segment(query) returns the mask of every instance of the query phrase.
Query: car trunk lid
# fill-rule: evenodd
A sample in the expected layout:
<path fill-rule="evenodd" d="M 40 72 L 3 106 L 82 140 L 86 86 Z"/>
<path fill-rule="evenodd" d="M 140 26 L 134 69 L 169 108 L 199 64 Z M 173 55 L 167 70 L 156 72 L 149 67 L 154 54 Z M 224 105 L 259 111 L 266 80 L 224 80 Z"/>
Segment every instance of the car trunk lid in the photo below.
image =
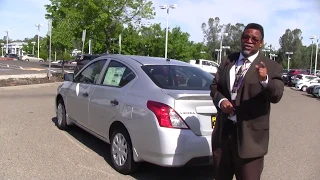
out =
<path fill-rule="evenodd" d="M 163 89 L 162 91 L 175 99 L 174 108 L 177 113 L 181 116 L 190 128 L 196 135 L 200 136 L 211 135 L 212 131 L 211 116 L 216 115 L 217 111 L 214 105 L 209 91 L 195 91 L 191 90 L 186 91 L 176 90 L 167 90 Z"/>

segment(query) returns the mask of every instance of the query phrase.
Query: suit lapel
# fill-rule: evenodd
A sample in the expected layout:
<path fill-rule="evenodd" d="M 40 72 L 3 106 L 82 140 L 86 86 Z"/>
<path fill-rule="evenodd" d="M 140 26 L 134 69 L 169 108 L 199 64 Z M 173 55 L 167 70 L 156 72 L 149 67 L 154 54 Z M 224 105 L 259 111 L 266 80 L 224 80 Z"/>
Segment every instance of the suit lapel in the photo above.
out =
<path fill-rule="evenodd" d="M 227 70 L 226 73 L 227 86 L 228 86 L 229 93 L 231 92 L 230 81 L 230 71 L 233 65 L 235 65 L 235 64 L 239 58 L 240 54 L 241 53 L 237 53 L 237 55 L 233 56 L 232 55 L 229 59 L 228 65 L 227 63 L 226 67 L 227 65 L 226 70 Z"/>
<path fill-rule="evenodd" d="M 261 53 L 259 52 L 258 56 L 254 59 L 249 68 L 247 72 L 244 77 L 244 83 L 242 83 L 240 87 L 240 89 L 242 85 L 243 87 L 243 84 L 251 77 L 252 77 L 253 74 L 256 73 L 256 68 L 255 66 L 260 63 L 260 60 L 258 59 L 261 59 Z"/>
<path fill-rule="evenodd" d="M 243 81 L 240 86 L 237 94 L 236 100 L 238 103 L 240 99 L 239 99 L 242 93 L 242 90 L 245 83 L 256 75 L 257 76 L 256 68 L 255 66 L 260 63 L 260 60 L 258 59 L 261 59 L 262 54 L 263 53 L 259 52 L 258 56 L 254 59 L 245 75 Z"/>

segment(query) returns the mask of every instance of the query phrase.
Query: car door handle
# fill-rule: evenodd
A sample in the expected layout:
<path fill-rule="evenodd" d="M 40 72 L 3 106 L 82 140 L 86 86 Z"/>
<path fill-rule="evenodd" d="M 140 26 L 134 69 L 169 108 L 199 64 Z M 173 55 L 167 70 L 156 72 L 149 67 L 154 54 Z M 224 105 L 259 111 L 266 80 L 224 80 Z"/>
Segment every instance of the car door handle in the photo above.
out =
<path fill-rule="evenodd" d="M 89 96 L 88 92 L 84 92 L 86 93 L 83 93 L 83 97 L 88 97 Z"/>
<path fill-rule="evenodd" d="M 117 105 L 120 103 L 116 100 L 111 100 L 110 102 L 111 104 L 116 106 Z"/>

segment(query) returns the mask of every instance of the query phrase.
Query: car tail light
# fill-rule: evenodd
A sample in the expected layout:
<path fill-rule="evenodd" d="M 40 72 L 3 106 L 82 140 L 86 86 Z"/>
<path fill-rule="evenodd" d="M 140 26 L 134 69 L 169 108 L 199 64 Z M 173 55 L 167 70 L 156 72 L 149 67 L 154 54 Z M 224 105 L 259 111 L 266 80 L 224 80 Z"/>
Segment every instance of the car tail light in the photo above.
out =
<path fill-rule="evenodd" d="M 176 111 L 169 106 L 165 104 L 157 102 L 152 101 L 148 101 L 147 104 L 147 108 L 153 112 L 157 118 L 158 121 L 160 126 L 163 127 L 172 128 L 185 129 L 189 129 L 188 125 L 183 120 Z"/>

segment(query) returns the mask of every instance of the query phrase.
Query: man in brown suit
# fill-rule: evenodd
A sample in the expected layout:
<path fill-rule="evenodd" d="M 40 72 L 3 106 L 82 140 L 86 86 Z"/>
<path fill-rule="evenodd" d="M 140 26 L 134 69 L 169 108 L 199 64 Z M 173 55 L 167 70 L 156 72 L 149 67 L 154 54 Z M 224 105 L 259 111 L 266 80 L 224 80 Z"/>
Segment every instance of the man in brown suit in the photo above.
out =
<path fill-rule="evenodd" d="M 245 27 L 241 37 L 241 52 L 234 53 L 224 58 L 219 67 L 214 80 L 211 86 L 211 96 L 215 105 L 218 110 L 217 119 L 214 130 L 212 134 L 212 149 L 216 176 L 216 180 L 232 180 L 234 174 L 238 180 L 259 180 L 262 173 L 264 161 L 264 157 L 267 153 L 269 140 L 269 127 L 270 103 L 278 103 L 282 97 L 284 88 L 282 77 L 282 66 L 276 62 L 266 57 L 259 51 L 263 44 L 264 33 L 262 25 L 251 23 Z"/>

